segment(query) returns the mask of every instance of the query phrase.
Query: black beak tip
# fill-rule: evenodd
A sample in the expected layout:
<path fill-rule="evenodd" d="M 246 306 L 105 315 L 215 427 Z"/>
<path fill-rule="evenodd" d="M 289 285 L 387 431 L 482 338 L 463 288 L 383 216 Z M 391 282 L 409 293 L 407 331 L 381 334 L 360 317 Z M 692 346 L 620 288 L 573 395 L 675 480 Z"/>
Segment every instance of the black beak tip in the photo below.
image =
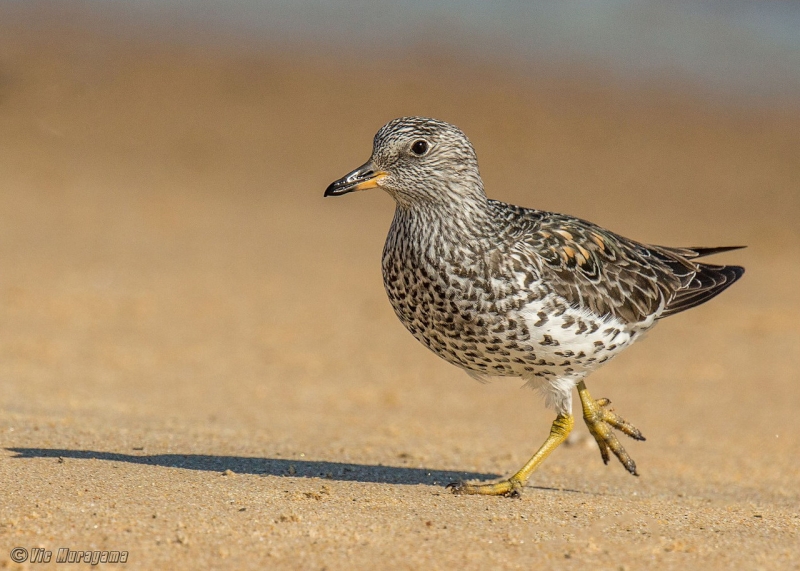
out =
<path fill-rule="evenodd" d="M 335 194 L 336 183 L 334 182 L 329 185 L 326 189 L 323 196 L 325 197 L 334 196 Z"/>

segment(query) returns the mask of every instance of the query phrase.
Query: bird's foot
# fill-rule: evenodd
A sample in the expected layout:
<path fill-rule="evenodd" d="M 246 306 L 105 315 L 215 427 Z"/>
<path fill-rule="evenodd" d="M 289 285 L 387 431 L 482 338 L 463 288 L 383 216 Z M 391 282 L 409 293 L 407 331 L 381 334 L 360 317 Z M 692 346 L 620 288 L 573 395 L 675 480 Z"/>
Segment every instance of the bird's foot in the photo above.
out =
<path fill-rule="evenodd" d="M 639 430 L 614 412 L 609 399 L 604 398 L 593 400 L 584 386 L 579 389 L 584 415 L 584 419 L 590 432 L 598 443 L 603 461 L 608 464 L 610 457 L 609 451 L 613 453 L 631 474 L 637 476 L 636 465 L 617 438 L 612 429 L 616 429 L 636 440 L 644 441 L 646 439 Z"/>
<path fill-rule="evenodd" d="M 485 484 L 471 484 L 463 482 L 456 482 L 448 484 L 446 488 L 452 491 L 456 495 L 482 495 L 501 496 L 515 498 L 521 497 L 521 492 L 523 487 L 523 483 L 516 480 L 512 478 L 495 483 Z"/>
<path fill-rule="evenodd" d="M 574 421 L 571 414 L 562 413 L 554 420 L 548 437 L 539 449 L 527 463 L 516 473 L 508 479 L 496 483 L 484 484 L 452 483 L 447 486 L 454 494 L 484 495 L 513 497 L 518 499 L 521 495 L 522 489 L 532 473 L 549 455 L 556 448 L 564 441 L 572 430 Z"/>

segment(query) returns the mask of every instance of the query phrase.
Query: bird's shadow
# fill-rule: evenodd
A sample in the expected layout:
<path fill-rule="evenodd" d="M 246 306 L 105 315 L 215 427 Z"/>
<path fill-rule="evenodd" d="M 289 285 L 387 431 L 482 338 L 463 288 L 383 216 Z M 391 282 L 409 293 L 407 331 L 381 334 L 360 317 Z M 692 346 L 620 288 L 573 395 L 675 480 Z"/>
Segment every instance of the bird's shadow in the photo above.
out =
<path fill-rule="evenodd" d="M 316 478 L 367 483 L 415 485 L 445 485 L 452 482 L 467 480 L 485 480 L 499 478 L 496 474 L 404 467 L 306 460 L 190 454 L 127 454 L 101 451 L 40 448 L 6 448 L 20 459 L 51 458 L 63 461 L 67 459 L 108 461 L 212 472 L 224 472 L 228 470 L 240 474 L 302 478 Z"/>

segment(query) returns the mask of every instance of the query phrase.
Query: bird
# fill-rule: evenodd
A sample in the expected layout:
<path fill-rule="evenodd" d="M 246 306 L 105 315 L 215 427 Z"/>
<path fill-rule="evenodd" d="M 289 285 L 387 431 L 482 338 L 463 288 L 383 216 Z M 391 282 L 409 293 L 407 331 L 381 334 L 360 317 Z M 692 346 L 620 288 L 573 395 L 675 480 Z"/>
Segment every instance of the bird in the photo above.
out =
<path fill-rule="evenodd" d="M 613 454 L 630 474 L 638 476 L 636 465 L 615 434 L 615 430 L 641 442 L 646 439 L 638 429 L 615 412 L 608 398 L 593 399 L 586 386 L 585 377 L 628 347 L 661 319 L 700 305 L 723 291 L 744 275 L 743 266 L 703 264 L 696 259 L 744 247 L 669 247 L 643 244 L 573 216 L 522 207 L 487 198 L 473 145 L 459 128 L 444 121 L 423 117 L 402 117 L 387 122 L 374 136 L 372 155 L 366 163 L 326 187 L 325 198 L 375 188 L 384 190 L 395 200 L 395 211 L 382 254 L 383 284 L 395 314 L 412 335 L 435 354 L 482 382 L 498 377 L 518 378 L 540 393 L 556 415 L 547 438 L 528 462 L 509 478 L 489 483 L 453 482 L 447 486 L 453 493 L 518 497 L 535 469 L 567 438 L 573 428 L 572 397 L 577 388 L 584 421 L 598 445 L 605 465 Z"/>

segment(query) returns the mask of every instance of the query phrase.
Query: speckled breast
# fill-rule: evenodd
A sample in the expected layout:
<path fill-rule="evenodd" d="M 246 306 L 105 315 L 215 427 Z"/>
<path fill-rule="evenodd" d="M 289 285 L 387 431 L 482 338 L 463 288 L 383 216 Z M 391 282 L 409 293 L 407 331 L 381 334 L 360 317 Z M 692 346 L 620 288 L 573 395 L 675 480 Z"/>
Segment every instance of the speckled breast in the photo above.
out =
<path fill-rule="evenodd" d="M 483 276 L 477 266 L 467 268 L 444 259 L 415 254 L 401 248 L 394 249 L 387 243 L 382 264 L 385 289 L 396 314 L 412 335 L 435 353 L 449 362 L 465 369 L 489 375 L 520 376 L 535 369 L 536 353 L 526 325 L 517 313 L 529 300 L 531 295 L 498 290 L 498 284 Z"/>

